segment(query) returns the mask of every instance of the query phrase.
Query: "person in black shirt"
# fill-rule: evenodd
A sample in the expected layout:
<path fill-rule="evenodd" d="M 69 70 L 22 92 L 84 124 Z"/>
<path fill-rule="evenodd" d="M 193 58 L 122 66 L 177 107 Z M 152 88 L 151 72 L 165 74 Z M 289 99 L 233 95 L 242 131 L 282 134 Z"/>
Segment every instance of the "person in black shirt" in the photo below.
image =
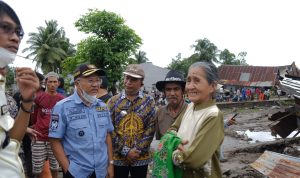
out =
<path fill-rule="evenodd" d="M 101 77 L 102 81 L 101 85 L 98 91 L 97 98 L 100 99 L 106 103 L 107 103 L 107 102 L 111 97 L 111 96 L 108 92 L 108 80 L 106 76 L 103 76 Z"/>

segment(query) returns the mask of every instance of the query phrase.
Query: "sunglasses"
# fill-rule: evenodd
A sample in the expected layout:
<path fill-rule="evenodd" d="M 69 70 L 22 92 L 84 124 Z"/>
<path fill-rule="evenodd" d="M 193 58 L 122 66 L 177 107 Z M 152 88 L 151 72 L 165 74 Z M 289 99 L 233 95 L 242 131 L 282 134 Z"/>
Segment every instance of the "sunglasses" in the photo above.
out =
<path fill-rule="evenodd" d="M 19 27 L 17 27 L 15 28 L 12 24 L 5 22 L 1 22 L 0 20 L 0 32 L 12 35 L 14 33 L 18 36 L 20 40 L 22 39 L 24 35 L 24 31 Z"/>

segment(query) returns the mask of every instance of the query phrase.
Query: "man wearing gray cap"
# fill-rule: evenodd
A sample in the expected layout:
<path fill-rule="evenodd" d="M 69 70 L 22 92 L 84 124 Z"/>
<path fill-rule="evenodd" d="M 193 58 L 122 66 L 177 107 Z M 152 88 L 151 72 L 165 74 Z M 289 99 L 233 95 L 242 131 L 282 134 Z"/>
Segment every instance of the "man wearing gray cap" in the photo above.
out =
<path fill-rule="evenodd" d="M 187 104 L 184 100 L 185 81 L 184 78 L 183 74 L 180 73 L 174 70 L 170 70 L 167 74 L 164 81 L 159 81 L 156 83 L 156 87 L 159 91 L 164 92 L 164 94 L 166 98 L 168 104 L 167 105 L 162 107 L 157 111 L 156 118 L 156 139 L 159 140 L 166 132 L 174 122 L 179 114 L 186 109 L 187 105 Z"/>
<path fill-rule="evenodd" d="M 114 164 L 115 178 L 128 178 L 130 172 L 131 178 L 146 178 L 148 165 L 152 160 L 149 150 L 155 131 L 155 102 L 152 96 L 144 94 L 141 90 L 145 76 L 144 71 L 139 64 L 132 64 L 127 66 L 126 70 L 123 72 L 124 76 L 124 84 L 125 90 L 119 94 L 114 96 L 107 102 L 110 110 L 111 116 L 115 129 L 112 134 L 114 157 Z"/>
<path fill-rule="evenodd" d="M 37 136 L 36 141 L 32 142 L 32 171 L 35 177 L 39 177 L 43 169 L 46 159 L 49 159 L 51 174 L 53 178 L 57 178 L 59 165 L 53 154 L 48 138 L 50 118 L 51 114 L 53 108 L 56 103 L 65 97 L 58 93 L 57 94 L 56 90 L 59 84 L 59 75 L 54 72 L 49 72 L 45 77 L 46 88 L 45 92 L 40 92 L 34 100 L 35 106 L 34 112 L 32 115 L 33 124 L 33 128 L 41 134 Z"/>

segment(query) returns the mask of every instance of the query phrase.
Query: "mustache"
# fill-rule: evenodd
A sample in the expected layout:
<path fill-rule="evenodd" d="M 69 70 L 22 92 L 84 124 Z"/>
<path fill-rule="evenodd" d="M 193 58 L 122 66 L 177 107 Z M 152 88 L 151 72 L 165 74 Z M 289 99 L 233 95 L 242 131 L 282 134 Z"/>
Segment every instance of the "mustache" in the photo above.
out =
<path fill-rule="evenodd" d="M 166 97 L 167 101 L 169 99 L 178 99 L 178 97 Z"/>

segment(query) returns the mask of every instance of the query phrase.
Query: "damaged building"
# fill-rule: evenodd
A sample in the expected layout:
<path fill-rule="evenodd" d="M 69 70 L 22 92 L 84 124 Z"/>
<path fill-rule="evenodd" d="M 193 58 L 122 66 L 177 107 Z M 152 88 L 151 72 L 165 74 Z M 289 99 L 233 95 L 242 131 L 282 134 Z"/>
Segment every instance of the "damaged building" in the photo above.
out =
<path fill-rule="evenodd" d="M 249 66 L 229 65 L 222 65 L 218 68 L 220 80 L 220 84 L 224 85 L 224 89 L 231 89 L 236 90 L 237 88 L 246 87 L 248 88 L 253 87 L 258 87 L 269 88 L 274 87 L 277 83 L 277 79 L 278 73 L 282 74 L 286 71 L 289 66 L 277 66 L 273 67 L 261 66 Z"/>
<path fill-rule="evenodd" d="M 294 138 L 296 138 L 300 132 L 300 71 L 293 62 L 286 70 L 284 75 L 278 74 L 278 79 L 280 89 L 290 95 L 294 100 L 294 105 L 276 113 L 269 115 L 269 120 L 273 122 L 269 126 L 271 130 L 272 135 L 278 135 L 285 139 L 290 135 Z M 289 155 L 285 154 L 281 154 L 269 151 L 265 151 L 255 162 L 250 165 L 264 175 L 271 178 L 280 177 L 300 177 L 300 162 L 298 144 L 291 147 L 286 147 L 284 150 L 289 152 Z M 294 135 L 293 132 L 297 132 Z M 297 153 L 294 156 L 293 153 Z M 289 149 L 293 151 L 289 151 Z"/>
<path fill-rule="evenodd" d="M 300 130 L 300 71 L 295 64 L 296 63 L 292 63 L 292 64 L 288 69 L 284 75 L 282 75 L 278 74 L 278 80 L 280 89 L 290 95 L 294 100 L 294 105 L 282 111 L 273 114 L 269 116 L 269 120 L 274 121 L 270 126 L 272 133 L 280 135 L 283 138 L 285 138 L 291 133 L 298 128 L 298 132 L 295 134 L 294 138 L 295 137 L 299 134 Z"/>

